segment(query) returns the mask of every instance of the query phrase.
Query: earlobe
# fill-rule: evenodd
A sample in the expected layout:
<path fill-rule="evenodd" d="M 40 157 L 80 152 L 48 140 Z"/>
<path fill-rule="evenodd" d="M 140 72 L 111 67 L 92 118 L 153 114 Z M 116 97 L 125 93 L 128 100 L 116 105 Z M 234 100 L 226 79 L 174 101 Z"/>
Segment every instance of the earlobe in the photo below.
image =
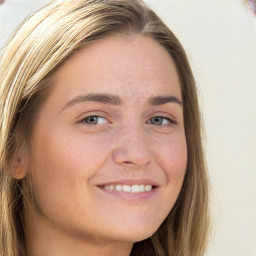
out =
<path fill-rule="evenodd" d="M 20 157 L 19 156 L 16 160 L 16 161 L 13 165 L 13 178 L 18 179 L 23 179 L 26 175 L 26 168 L 24 159 L 23 159 Z"/>

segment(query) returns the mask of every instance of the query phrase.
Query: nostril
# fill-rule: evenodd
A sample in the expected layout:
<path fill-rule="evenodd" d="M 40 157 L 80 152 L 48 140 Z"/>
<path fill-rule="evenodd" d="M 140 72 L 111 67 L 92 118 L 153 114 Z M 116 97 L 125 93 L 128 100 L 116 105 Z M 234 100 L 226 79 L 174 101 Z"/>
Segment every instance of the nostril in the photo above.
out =
<path fill-rule="evenodd" d="M 138 168 L 140 169 L 149 164 L 150 161 L 147 161 L 143 159 L 134 159 L 134 161 L 124 161 L 123 160 L 122 165 L 125 166 L 132 168 Z"/>
<path fill-rule="evenodd" d="M 125 161 L 122 163 L 127 164 L 134 164 L 130 161 Z"/>

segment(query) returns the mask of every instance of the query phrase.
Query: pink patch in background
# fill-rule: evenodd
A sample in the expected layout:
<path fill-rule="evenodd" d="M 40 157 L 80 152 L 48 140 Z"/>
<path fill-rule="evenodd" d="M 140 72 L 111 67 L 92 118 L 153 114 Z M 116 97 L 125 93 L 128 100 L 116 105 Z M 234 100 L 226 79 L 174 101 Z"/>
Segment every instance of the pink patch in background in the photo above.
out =
<path fill-rule="evenodd" d="M 256 15 L 256 0 L 244 0 L 244 2 L 246 5 L 250 10 L 253 14 L 254 15 Z"/>
<path fill-rule="evenodd" d="M 4 4 L 6 1 L 7 0 L 0 0 L 0 5 Z"/>

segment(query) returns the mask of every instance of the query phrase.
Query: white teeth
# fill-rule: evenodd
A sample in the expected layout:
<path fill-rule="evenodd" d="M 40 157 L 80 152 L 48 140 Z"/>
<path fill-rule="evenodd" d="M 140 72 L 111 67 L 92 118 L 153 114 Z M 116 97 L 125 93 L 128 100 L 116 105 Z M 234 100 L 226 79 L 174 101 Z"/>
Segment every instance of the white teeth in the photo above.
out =
<path fill-rule="evenodd" d="M 110 185 L 109 188 L 109 190 L 113 191 L 115 188 L 115 186 L 114 185 Z"/>
<path fill-rule="evenodd" d="M 127 185 L 123 185 L 123 191 L 126 192 L 131 192 L 132 189 L 131 186 Z"/>
<path fill-rule="evenodd" d="M 137 193 L 141 192 L 140 185 L 133 185 L 131 188 L 133 193 Z M 141 186 L 145 187 L 142 185 L 141 185 Z M 143 191 L 143 190 L 142 189 L 142 191 Z"/>
<path fill-rule="evenodd" d="M 146 192 L 150 192 L 152 189 L 153 188 L 152 185 L 123 185 L 117 184 L 119 185 L 108 185 L 104 186 L 104 189 L 112 191 L 116 190 L 117 191 L 121 192 L 121 191 L 129 193 L 135 193 Z"/>
<path fill-rule="evenodd" d="M 145 186 L 143 185 L 139 185 L 139 191 L 143 192 L 144 190 L 145 192 Z"/>
<path fill-rule="evenodd" d="M 121 191 L 123 190 L 123 186 L 121 185 L 116 185 L 114 190 Z"/>
<path fill-rule="evenodd" d="M 152 190 L 152 185 L 146 185 L 145 187 L 145 191 L 149 192 L 150 191 Z"/>

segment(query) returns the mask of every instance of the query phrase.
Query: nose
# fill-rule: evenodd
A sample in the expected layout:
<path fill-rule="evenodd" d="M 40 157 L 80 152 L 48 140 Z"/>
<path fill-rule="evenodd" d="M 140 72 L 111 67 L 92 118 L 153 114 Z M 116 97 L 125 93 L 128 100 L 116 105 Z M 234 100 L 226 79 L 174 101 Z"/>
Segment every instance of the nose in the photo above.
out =
<path fill-rule="evenodd" d="M 112 152 L 112 156 L 113 160 L 116 164 L 120 165 L 126 168 L 131 168 L 142 169 L 149 165 L 152 159 L 152 152 L 151 152 L 147 142 L 146 137 L 141 129 L 137 129 L 127 130 L 122 132 L 121 132 L 115 137 L 114 148 Z"/>

